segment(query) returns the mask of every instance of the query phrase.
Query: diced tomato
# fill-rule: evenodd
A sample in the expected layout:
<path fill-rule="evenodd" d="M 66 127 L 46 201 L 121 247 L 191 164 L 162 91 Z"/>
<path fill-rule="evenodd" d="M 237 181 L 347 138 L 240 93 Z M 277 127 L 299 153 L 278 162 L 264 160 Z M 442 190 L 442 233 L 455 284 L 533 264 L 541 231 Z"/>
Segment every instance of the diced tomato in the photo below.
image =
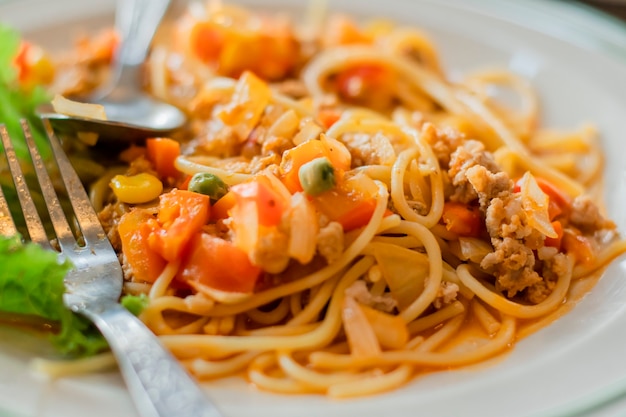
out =
<path fill-rule="evenodd" d="M 21 85 L 26 88 L 30 88 L 36 85 L 44 84 L 48 84 L 52 82 L 54 78 L 55 71 L 53 63 L 43 49 L 26 41 L 22 41 L 19 48 L 18 53 L 14 59 L 14 64 L 17 68 L 18 72 L 18 79 Z"/>
<path fill-rule="evenodd" d="M 555 238 L 546 237 L 544 242 L 545 246 L 553 247 L 559 250 L 561 249 L 564 234 L 564 230 L 561 221 L 552 221 L 552 225 L 558 236 Z"/>
<path fill-rule="evenodd" d="M 393 88 L 389 87 L 395 83 L 395 72 L 387 67 L 379 64 L 362 64 L 360 65 L 348 68 L 339 73 L 336 79 L 336 88 L 341 98 L 348 102 L 355 104 L 367 105 L 377 109 L 385 108 L 390 105 L 393 98 Z"/>
<path fill-rule="evenodd" d="M 343 171 L 348 170 L 350 167 L 345 164 L 336 153 L 330 151 L 326 144 L 320 140 L 310 140 L 286 151 L 283 155 L 283 161 L 281 164 L 282 180 L 288 190 L 292 193 L 303 191 L 299 178 L 299 169 L 305 164 L 319 157 L 327 157 L 335 169 L 336 176 L 341 177 Z"/>
<path fill-rule="evenodd" d="M 168 261 L 173 261 L 178 259 L 182 256 L 189 241 L 208 221 L 210 212 L 210 199 L 207 195 L 176 189 L 160 196 L 158 219 L 161 228 L 150 236 L 150 247 Z"/>
<path fill-rule="evenodd" d="M 469 237 L 479 237 L 484 229 L 483 224 L 482 216 L 478 207 L 470 206 L 466 204 L 454 202 L 445 202 L 442 217 L 442 221 L 446 228 L 448 230 L 460 236 Z"/>
<path fill-rule="evenodd" d="M 126 260 L 131 267 L 133 272 L 133 280 L 138 281 L 151 283 L 155 281 L 164 269 L 166 262 L 164 258 L 149 246 L 149 237 L 160 228 L 156 220 L 147 210 L 136 208 L 122 216 L 119 222 L 118 230 L 122 244 L 122 251 Z"/>
<path fill-rule="evenodd" d="M 321 141 L 317 140 L 310 140 L 286 151 L 283 156 L 283 162 L 281 163 L 282 177 L 284 183 L 290 192 L 293 193 L 298 192 L 303 190 L 299 179 L 299 170 L 301 166 L 319 157 L 326 156 L 325 148 Z"/>
<path fill-rule="evenodd" d="M 576 263 L 583 264 L 591 263 L 595 257 L 591 243 L 588 238 L 584 236 L 568 230 L 564 232 L 562 240 L 562 247 L 564 252 L 573 255 L 576 260 Z"/>
<path fill-rule="evenodd" d="M 184 260 L 177 278 L 183 281 L 195 281 L 212 288 L 223 291 L 242 293 L 252 293 L 262 270 L 251 263 L 246 253 L 229 242 L 201 232 L 195 234 L 191 241 L 188 255 Z"/>
<path fill-rule="evenodd" d="M 255 24 L 255 28 L 243 28 L 230 25 L 223 25 L 213 22 L 197 22 L 192 29 L 190 36 L 190 49 L 202 62 L 215 65 L 216 69 L 219 74 L 235 78 L 240 77 L 244 72 L 249 71 L 266 80 L 278 80 L 283 78 L 295 67 L 298 57 L 298 44 L 289 28 L 281 25 L 268 25 L 261 27 Z"/>
<path fill-rule="evenodd" d="M 237 214 L 240 216 L 257 216 L 258 220 L 258 224 L 268 227 L 279 225 L 283 214 L 289 203 L 285 201 L 281 195 L 275 191 L 269 181 L 264 177 L 260 176 L 249 182 L 234 185 L 231 189 L 236 201 L 235 205 L 241 208 L 245 206 L 253 208 L 254 212 L 241 212 Z M 238 219 L 234 219 L 236 223 Z"/>
<path fill-rule="evenodd" d="M 341 223 L 345 232 L 365 226 L 370 220 L 376 208 L 376 199 L 366 199 L 358 202 L 346 212 L 334 220 Z"/>
<path fill-rule="evenodd" d="M 229 212 L 235 205 L 237 201 L 235 193 L 230 190 L 211 207 L 211 211 L 210 220 L 214 222 L 218 220 L 223 219 L 229 217 Z"/>
<path fill-rule="evenodd" d="M 146 140 L 147 154 L 148 159 L 153 165 L 158 174 L 163 178 L 180 176 L 180 172 L 175 168 L 175 160 L 180 154 L 180 143 L 172 139 L 166 138 L 151 138 Z"/>
<path fill-rule="evenodd" d="M 326 129 L 328 129 L 341 118 L 341 111 L 337 109 L 323 109 L 318 112 L 317 118 Z"/>
<path fill-rule="evenodd" d="M 370 178 L 363 175 L 358 175 L 348 179 L 334 189 L 315 196 L 312 200 L 317 209 L 329 217 L 333 221 L 341 223 L 345 232 L 365 226 L 370 221 L 376 206 L 376 200 L 375 196 L 378 189 L 374 182 Z"/>
<path fill-rule="evenodd" d="M 217 62 L 226 40 L 226 36 L 224 30 L 215 24 L 210 22 L 198 22 L 193 26 L 190 36 L 190 46 L 193 53 L 201 60 L 206 63 L 213 63 Z"/>

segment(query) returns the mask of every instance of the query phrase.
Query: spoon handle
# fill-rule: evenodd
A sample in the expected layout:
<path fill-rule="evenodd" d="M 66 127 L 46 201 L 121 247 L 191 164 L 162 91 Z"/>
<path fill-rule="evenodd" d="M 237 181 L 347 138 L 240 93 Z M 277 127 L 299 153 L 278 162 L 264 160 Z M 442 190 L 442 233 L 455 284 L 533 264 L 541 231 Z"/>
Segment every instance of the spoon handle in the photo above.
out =
<path fill-rule="evenodd" d="M 116 28 L 122 38 L 121 48 L 117 60 L 117 64 L 125 66 L 135 66 L 141 64 L 145 59 L 153 37 L 169 5 L 170 0 L 118 0 L 116 15 Z"/>
<path fill-rule="evenodd" d="M 140 69 L 146 57 L 154 35 L 162 19 L 170 4 L 170 0 L 117 0 L 115 23 L 116 29 L 121 39 L 119 48 L 116 54 L 111 75 L 107 83 L 96 91 L 88 101 L 97 102 L 112 94 L 119 99 L 133 97 L 135 93 L 141 90 Z"/>

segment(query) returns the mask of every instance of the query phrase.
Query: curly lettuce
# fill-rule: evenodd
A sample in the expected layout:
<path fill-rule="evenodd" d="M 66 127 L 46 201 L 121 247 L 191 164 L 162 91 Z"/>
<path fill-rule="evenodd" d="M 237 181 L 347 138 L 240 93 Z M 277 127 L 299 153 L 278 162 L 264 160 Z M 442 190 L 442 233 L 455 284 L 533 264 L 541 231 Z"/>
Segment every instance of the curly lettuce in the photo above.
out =
<path fill-rule="evenodd" d="M 64 278 L 72 266 L 68 261 L 60 262 L 57 252 L 46 250 L 33 243 L 23 243 L 19 236 L 7 237 L 0 236 L 0 307 L 0 311 L 17 315 L 34 316 L 59 324 L 60 331 L 51 336 L 51 342 L 60 353 L 69 356 L 90 356 L 108 348 L 106 341 L 95 327 L 85 318 L 66 308 L 63 302 L 63 295 L 65 291 Z M 134 314 L 139 315 L 147 303 L 146 295 L 136 296 L 127 295 L 122 298 L 121 303 Z"/>

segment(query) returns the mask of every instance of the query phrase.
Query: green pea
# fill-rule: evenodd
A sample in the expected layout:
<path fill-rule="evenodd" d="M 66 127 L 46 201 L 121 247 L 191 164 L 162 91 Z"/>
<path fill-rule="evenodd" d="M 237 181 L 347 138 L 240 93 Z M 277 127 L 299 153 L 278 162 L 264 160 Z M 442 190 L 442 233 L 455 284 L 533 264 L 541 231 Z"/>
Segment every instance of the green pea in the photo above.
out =
<path fill-rule="evenodd" d="M 301 166 L 298 172 L 300 182 L 305 193 L 312 196 L 318 195 L 333 188 L 336 183 L 334 169 L 327 157 L 319 157 Z"/>
<path fill-rule="evenodd" d="M 212 202 L 214 202 L 218 200 L 228 192 L 228 186 L 217 176 L 213 174 L 204 172 L 206 173 L 195 173 L 189 182 L 188 189 L 190 191 L 209 196 Z"/>

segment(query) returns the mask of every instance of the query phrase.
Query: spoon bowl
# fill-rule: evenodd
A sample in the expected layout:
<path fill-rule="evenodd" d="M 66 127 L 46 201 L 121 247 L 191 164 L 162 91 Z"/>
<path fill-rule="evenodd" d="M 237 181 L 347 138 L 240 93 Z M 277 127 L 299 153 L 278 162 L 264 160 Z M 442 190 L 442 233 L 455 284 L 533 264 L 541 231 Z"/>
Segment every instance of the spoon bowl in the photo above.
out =
<path fill-rule="evenodd" d="M 94 119 L 63 114 L 56 112 L 50 103 L 38 107 L 37 112 L 41 118 L 48 119 L 55 130 L 64 133 L 90 132 L 98 134 L 98 141 L 109 143 L 126 143 L 141 140 L 150 137 L 166 136 L 183 126 L 187 119 L 186 114 L 176 107 L 147 95 L 141 88 L 141 69 L 154 34 L 171 0 L 118 0 L 118 7 L 116 13 L 116 28 L 122 37 L 114 62 L 111 81 L 86 99 L 71 99 L 79 101 L 103 105 L 108 120 Z"/>
<path fill-rule="evenodd" d="M 107 143 L 126 144 L 133 142 L 139 142 L 147 138 L 168 136 L 173 132 L 183 126 L 187 117 L 175 107 L 156 102 L 150 112 L 135 118 L 128 117 L 117 120 L 100 120 L 66 115 L 55 112 L 51 104 L 40 105 L 37 109 L 39 116 L 49 120 L 51 125 L 56 132 L 68 134 L 75 134 L 79 132 L 90 132 L 97 133 L 99 140 Z M 109 108 L 105 104 L 105 109 Z"/>

